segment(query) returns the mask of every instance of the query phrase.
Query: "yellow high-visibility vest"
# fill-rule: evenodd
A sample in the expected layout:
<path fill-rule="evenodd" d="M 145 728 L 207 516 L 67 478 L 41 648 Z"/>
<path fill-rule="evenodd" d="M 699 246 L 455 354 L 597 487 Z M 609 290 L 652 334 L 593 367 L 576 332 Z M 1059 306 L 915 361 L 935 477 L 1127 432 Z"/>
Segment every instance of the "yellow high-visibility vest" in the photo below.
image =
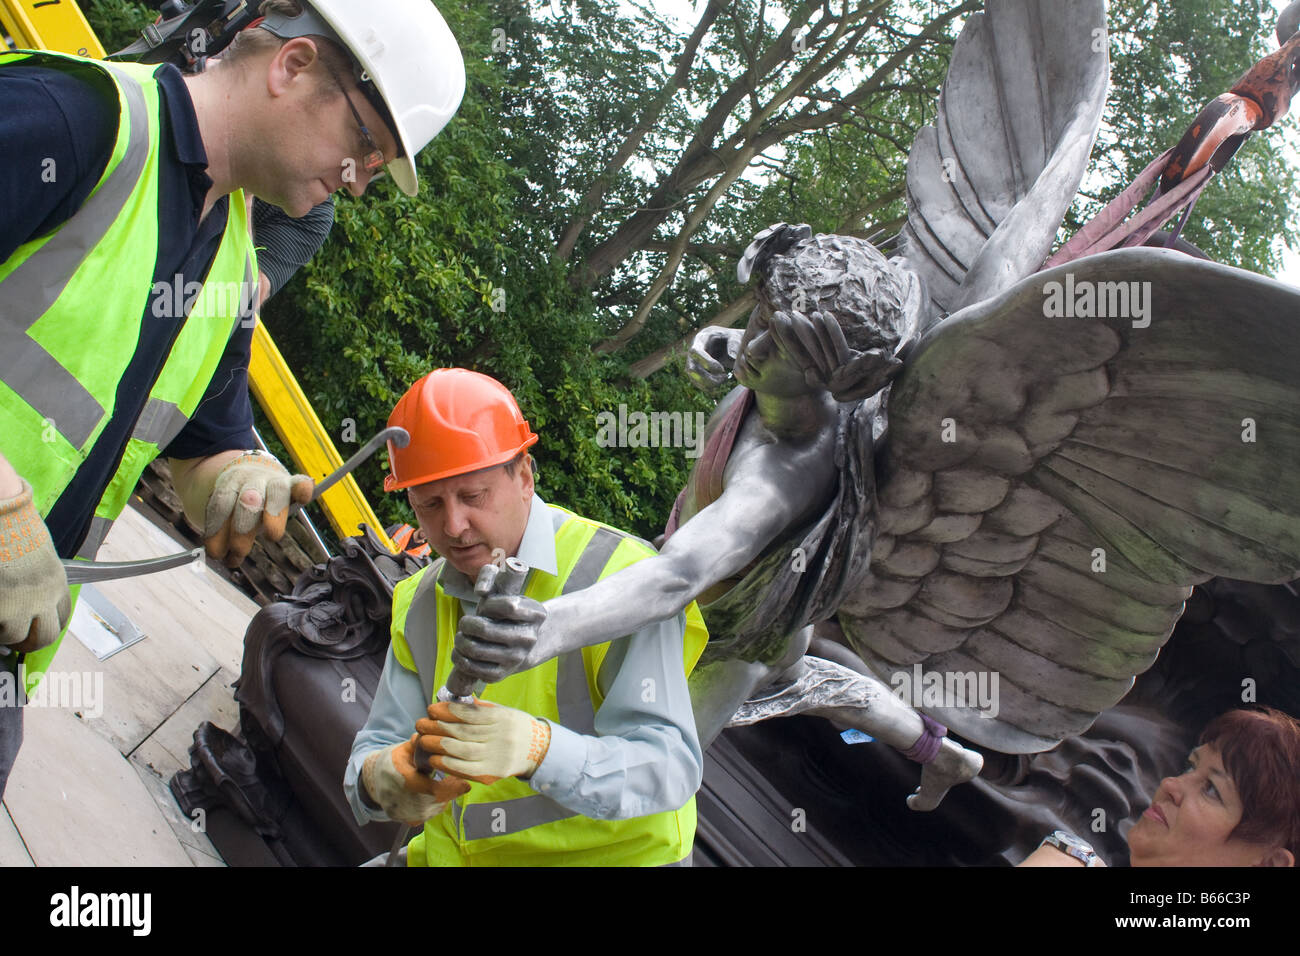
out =
<path fill-rule="evenodd" d="M 154 273 L 159 243 L 158 210 L 161 96 L 155 66 L 111 63 L 55 53 L 0 53 L 0 69 L 23 63 L 104 76 L 116 89 L 121 114 L 114 149 L 99 182 L 79 211 L 51 233 L 21 245 L 0 267 L 0 451 L 33 487 L 35 507 L 46 516 L 90 453 L 112 415 L 119 385 L 134 356 L 147 309 L 171 306 L 154 295 Z M 256 286 L 257 267 L 243 192 L 230 194 L 228 220 L 218 251 L 136 423 L 118 467 L 95 510 L 95 518 L 80 556 L 92 557 L 147 466 L 182 430 L 204 395 L 238 321 L 253 318 L 248 297 Z M 33 688 L 60 644 L 26 655 L 24 665 L 28 689 Z"/>
<path fill-rule="evenodd" d="M 661 865 L 678 862 L 692 851 L 696 820 L 694 795 L 681 809 L 631 819 L 606 821 L 585 817 L 535 792 L 526 781 L 508 777 L 490 785 L 476 783 L 441 815 L 429 821 L 408 846 L 408 865 L 519 866 Z M 591 733 L 591 720 L 603 701 L 596 679 L 610 644 L 606 643 L 567 653 L 488 687 L 481 698 L 544 718 L 581 733 Z M 555 535 L 558 575 L 531 572 L 524 594 L 540 602 L 582 588 L 655 553 L 650 546 L 628 534 L 552 506 L 567 516 Z M 460 617 L 460 602 L 443 591 L 430 567 L 399 583 L 394 592 L 391 647 L 400 666 L 418 672 L 409 641 L 438 640 L 433 688 L 444 686 L 451 671 L 452 639 Z M 697 605 L 687 607 L 683 649 L 685 672 L 689 675 L 709 638 Z"/>

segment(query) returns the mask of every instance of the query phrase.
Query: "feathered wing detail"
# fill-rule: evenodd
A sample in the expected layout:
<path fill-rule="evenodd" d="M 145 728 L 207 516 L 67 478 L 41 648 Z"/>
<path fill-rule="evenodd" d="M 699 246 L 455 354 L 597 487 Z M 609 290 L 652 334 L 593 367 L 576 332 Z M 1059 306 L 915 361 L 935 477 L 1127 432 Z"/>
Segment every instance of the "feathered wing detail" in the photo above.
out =
<path fill-rule="evenodd" d="M 1105 102 L 1109 76 L 1104 0 L 1071 0 L 1070 4 L 1040 0 L 989 0 L 986 12 L 970 17 L 956 43 L 934 124 L 919 131 L 910 152 L 907 179 L 908 223 L 904 226 L 902 253 L 909 266 L 925 279 L 931 301 L 925 321 L 997 294 L 1041 267 L 1084 173 Z"/>
<path fill-rule="evenodd" d="M 995 299 L 969 307 L 931 330 L 917 345 L 890 393 L 890 428 L 878 469 L 878 530 L 867 581 L 842 603 L 837 618 L 855 650 L 886 682 L 899 671 L 998 674 L 997 716 L 976 707 L 920 707 L 974 742 L 1008 752 L 1037 752 L 1088 728 L 1099 713 L 1118 702 L 1168 638 L 1193 584 L 1218 576 L 1277 584 L 1300 576 L 1300 340 L 1300 291 L 1251 273 L 1157 249 L 1131 249 L 1095 256 L 1029 278 Z"/>

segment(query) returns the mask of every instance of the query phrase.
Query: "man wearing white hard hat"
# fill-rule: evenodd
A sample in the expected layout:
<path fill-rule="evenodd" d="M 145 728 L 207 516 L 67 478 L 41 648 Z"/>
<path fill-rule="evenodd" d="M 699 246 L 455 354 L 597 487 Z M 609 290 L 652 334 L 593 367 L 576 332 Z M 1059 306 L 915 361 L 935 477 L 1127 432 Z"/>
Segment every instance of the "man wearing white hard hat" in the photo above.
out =
<path fill-rule="evenodd" d="M 407 196 L 419 190 L 414 156 L 451 120 L 464 92 L 464 67 L 455 39 L 431 0 L 267 0 L 255 20 L 205 72 L 184 77 L 174 66 L 115 63 L 35 51 L 0 52 L 0 203 L 7 225 L 0 239 L 0 683 L 0 790 L 1 795 L 21 738 L 20 682 L 29 690 L 46 670 L 72 609 L 61 558 L 92 558 L 149 460 L 166 454 L 187 512 L 203 527 L 208 552 L 234 566 L 244 559 L 258 533 L 282 536 L 290 502 L 309 499 L 313 483 L 255 448 L 246 379 L 258 266 L 247 222 L 246 191 L 299 217 L 343 186 L 359 197 L 384 167 Z"/>

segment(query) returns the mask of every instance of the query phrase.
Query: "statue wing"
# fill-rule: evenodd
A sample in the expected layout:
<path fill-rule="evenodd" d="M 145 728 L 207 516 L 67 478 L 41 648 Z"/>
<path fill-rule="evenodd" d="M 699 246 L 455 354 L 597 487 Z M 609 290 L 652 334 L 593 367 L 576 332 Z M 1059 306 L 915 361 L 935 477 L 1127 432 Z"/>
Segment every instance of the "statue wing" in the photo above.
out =
<path fill-rule="evenodd" d="M 1042 266 L 1085 170 L 1106 99 L 1109 78 L 1105 0 L 1059 3 L 1046 0 L 989 0 L 986 12 L 970 17 L 956 42 L 934 124 L 919 131 L 909 155 L 906 190 L 908 219 L 903 229 L 902 253 L 910 268 L 925 279 L 931 302 L 924 324 L 999 293 Z"/>
<path fill-rule="evenodd" d="M 1300 338 L 1293 325 L 1300 312 L 1300 290 L 1263 277 L 1168 250 L 1139 248 L 1105 253 L 1041 273 L 940 323 L 918 342 L 891 391 L 889 431 L 877 465 L 878 525 L 867 578 L 841 604 L 836 617 L 854 649 L 887 683 L 897 672 L 997 673 L 998 714 L 981 716 L 975 707 L 920 707 L 970 740 L 1007 752 L 1037 752 L 1089 727 L 1098 714 L 1119 701 L 1169 637 L 1194 584 L 1218 576 L 1275 584 L 1300 577 Z M 1146 290 L 1149 327 L 1128 318 L 1046 317 L 1072 290 L 1076 316 L 1084 311 L 1083 289 L 1115 313 L 1120 285 Z"/>

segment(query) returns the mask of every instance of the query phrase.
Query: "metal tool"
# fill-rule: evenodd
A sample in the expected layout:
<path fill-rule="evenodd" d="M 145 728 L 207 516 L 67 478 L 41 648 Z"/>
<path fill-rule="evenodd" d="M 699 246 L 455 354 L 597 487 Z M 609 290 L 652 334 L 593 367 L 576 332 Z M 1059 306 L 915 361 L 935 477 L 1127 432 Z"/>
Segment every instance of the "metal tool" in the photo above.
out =
<path fill-rule="evenodd" d="M 475 585 L 475 592 L 481 602 L 491 596 L 504 595 L 513 596 L 521 594 L 528 572 L 528 566 L 517 558 L 507 557 L 500 563 L 490 562 L 480 569 Z M 471 703 L 475 694 L 483 688 L 457 667 L 453 667 L 445 686 L 438 691 L 437 700 L 444 702 Z"/>
<path fill-rule="evenodd" d="M 480 603 L 490 597 L 500 595 L 518 595 L 522 592 L 529 568 L 527 564 L 515 557 L 506 557 L 486 564 L 478 572 L 474 589 Z M 436 692 L 435 699 L 441 702 L 469 704 L 473 702 L 475 694 L 481 693 L 484 685 L 463 672 L 458 666 L 454 665 L 445 685 Z M 429 762 L 428 754 L 416 747 L 413 756 L 414 764 L 421 772 L 433 775 L 435 780 L 441 778 L 441 772 L 436 770 Z"/>
<path fill-rule="evenodd" d="M 95 583 L 145 575 L 188 565 L 203 560 L 204 548 L 198 547 L 190 550 L 159 558 L 124 562 L 91 562 L 68 560 L 62 561 L 69 585 Z"/>
<path fill-rule="evenodd" d="M 380 431 L 365 444 L 340 467 L 316 484 L 310 501 L 314 502 L 335 484 L 369 458 L 389 440 L 397 448 L 405 448 L 409 443 L 410 437 L 406 429 L 399 427 L 389 427 Z"/>
<path fill-rule="evenodd" d="M 513 557 L 507 557 L 499 562 L 490 562 L 481 568 L 476 579 L 474 590 L 480 601 L 495 595 L 518 595 L 522 593 L 529 568 L 523 561 Z M 475 693 L 481 693 L 483 685 L 461 671 L 459 667 L 453 667 L 445 686 L 437 690 L 436 699 L 441 702 L 473 703 Z M 428 754 L 417 746 L 413 747 L 413 762 L 420 772 L 429 774 L 436 782 L 446 775 L 431 765 Z M 404 827 L 396 835 L 385 864 L 386 868 L 398 866 L 399 854 L 414 828 Z"/>
<path fill-rule="evenodd" d="M 195 548 L 187 551 L 157 558 L 123 562 L 91 562 L 66 559 L 62 561 L 69 584 L 94 583 L 150 574 L 183 566 L 203 559 L 204 548 Z M 405 448 L 410 439 L 408 432 L 401 427 L 390 427 L 381 431 L 365 444 L 340 467 L 316 484 L 308 504 L 316 501 L 326 491 L 366 460 L 388 440 L 396 447 Z M 295 503 L 290 510 L 290 519 L 305 506 Z"/>

